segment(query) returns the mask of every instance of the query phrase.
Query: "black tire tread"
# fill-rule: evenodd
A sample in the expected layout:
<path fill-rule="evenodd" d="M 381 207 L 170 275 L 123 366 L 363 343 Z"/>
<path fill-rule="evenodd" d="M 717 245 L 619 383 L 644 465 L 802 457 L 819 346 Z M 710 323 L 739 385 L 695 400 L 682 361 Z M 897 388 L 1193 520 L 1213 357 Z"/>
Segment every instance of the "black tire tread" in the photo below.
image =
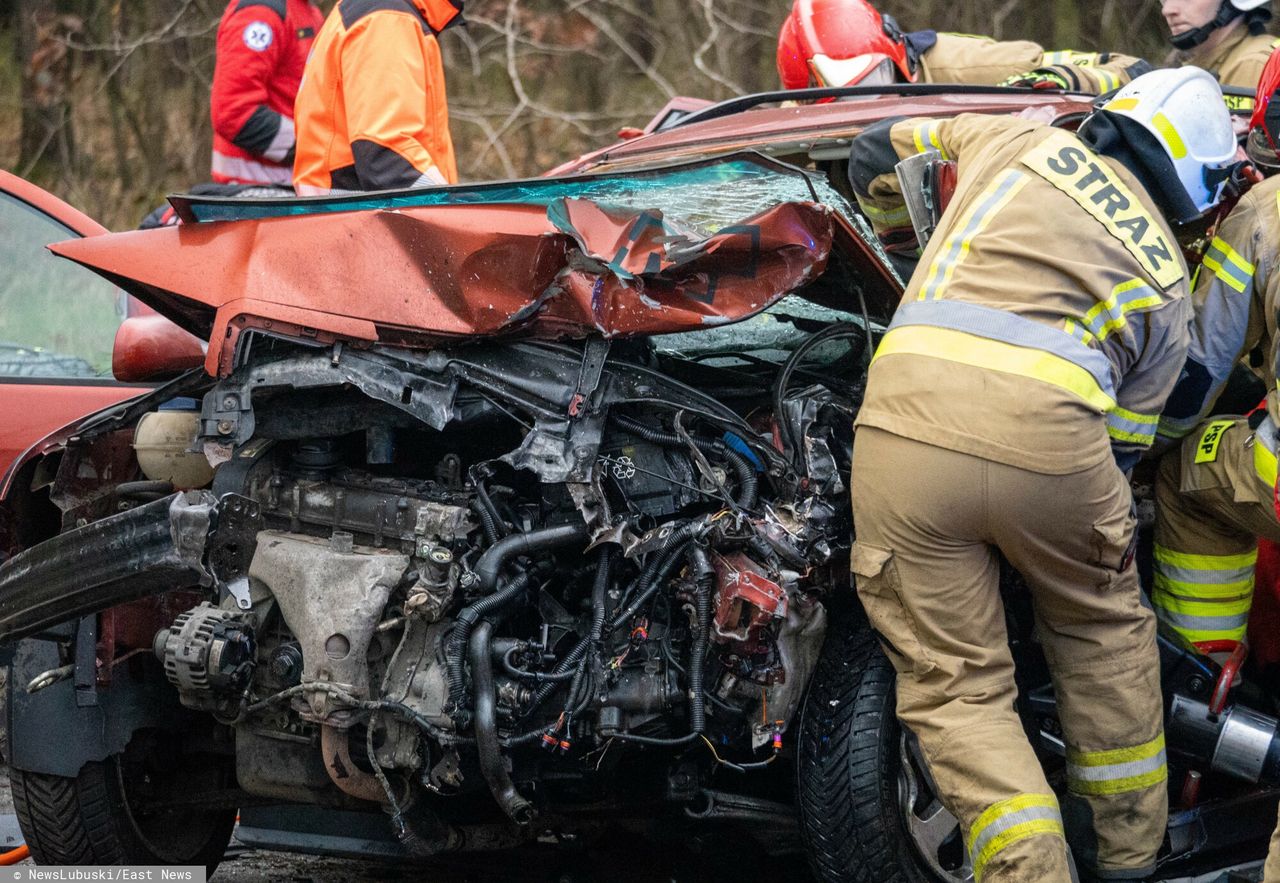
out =
<path fill-rule="evenodd" d="M 897 816 L 896 743 L 898 730 L 894 713 L 894 672 L 860 608 L 836 612 L 829 626 L 823 651 L 813 677 L 801 719 L 797 776 L 801 829 L 812 870 L 821 883 L 905 883 L 919 879 L 905 860 L 906 840 Z"/>
<path fill-rule="evenodd" d="M 10 768 L 10 784 L 20 829 L 36 863 L 43 865 L 159 865 L 173 863 L 157 855 L 135 833 L 129 819 L 119 775 L 117 758 L 86 763 L 75 778 Z M 204 865 L 209 875 L 218 866 L 230 836 L 236 814 L 228 812 L 197 852 L 185 862 Z"/>
<path fill-rule="evenodd" d="M 108 770 L 103 763 L 88 763 L 76 778 L 28 772 L 14 768 L 9 771 L 16 814 L 27 845 L 37 863 L 58 865 L 123 864 L 127 858 L 112 820 L 115 809 L 107 781 Z"/>

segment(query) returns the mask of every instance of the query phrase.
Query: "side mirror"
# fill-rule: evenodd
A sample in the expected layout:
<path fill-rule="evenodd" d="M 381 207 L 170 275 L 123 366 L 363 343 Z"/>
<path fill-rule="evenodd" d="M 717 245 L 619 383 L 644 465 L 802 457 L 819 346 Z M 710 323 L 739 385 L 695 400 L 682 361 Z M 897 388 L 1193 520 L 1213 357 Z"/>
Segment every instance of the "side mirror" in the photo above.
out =
<path fill-rule="evenodd" d="M 203 342 L 159 314 L 132 315 L 120 325 L 115 336 L 112 360 L 112 371 L 116 379 L 123 382 L 142 382 L 169 378 L 189 369 L 203 365 L 205 356 Z"/>

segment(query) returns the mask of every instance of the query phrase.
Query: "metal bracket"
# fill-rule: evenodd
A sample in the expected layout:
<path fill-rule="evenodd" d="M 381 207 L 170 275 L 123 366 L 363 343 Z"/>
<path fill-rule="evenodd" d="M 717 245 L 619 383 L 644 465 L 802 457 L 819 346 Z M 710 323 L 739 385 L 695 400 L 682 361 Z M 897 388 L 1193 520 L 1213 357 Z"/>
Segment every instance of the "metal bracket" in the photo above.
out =
<path fill-rule="evenodd" d="M 76 707 L 89 707 L 98 705 L 98 697 L 96 685 L 97 677 L 97 614 L 90 614 L 81 618 L 77 630 L 75 645 L 74 690 Z"/>
<path fill-rule="evenodd" d="M 594 338 L 586 341 L 583 354 L 583 358 L 576 386 L 568 407 L 568 416 L 576 418 L 583 414 L 590 399 L 599 386 L 612 341 L 599 338 Z"/>
<path fill-rule="evenodd" d="M 256 548 L 256 535 L 265 528 L 260 505 L 251 499 L 235 494 L 229 494 L 222 497 L 216 508 L 217 517 L 205 545 L 205 564 L 209 573 L 213 575 L 218 589 L 231 595 L 240 609 L 247 610 L 252 606 L 248 576 L 249 566 Z"/>

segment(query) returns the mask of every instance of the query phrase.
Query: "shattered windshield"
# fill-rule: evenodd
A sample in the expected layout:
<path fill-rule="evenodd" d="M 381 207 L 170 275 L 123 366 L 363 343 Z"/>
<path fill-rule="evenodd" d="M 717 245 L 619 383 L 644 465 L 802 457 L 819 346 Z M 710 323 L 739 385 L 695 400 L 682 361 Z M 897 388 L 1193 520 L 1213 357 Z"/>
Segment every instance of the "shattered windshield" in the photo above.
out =
<path fill-rule="evenodd" d="M 817 202 L 839 214 L 901 288 L 902 282 L 879 241 L 861 214 L 822 176 L 754 152 L 741 152 L 681 163 L 592 174 L 384 192 L 320 199 L 243 199 L 219 197 L 177 196 L 170 200 L 187 222 L 230 221 L 369 210 L 392 210 L 431 206 L 516 204 L 545 206 L 554 216 L 567 199 L 589 201 L 603 209 L 627 212 L 659 212 L 667 229 L 708 238 L 778 205 L 793 202 Z"/>
<path fill-rule="evenodd" d="M 729 366 L 741 361 L 743 355 L 749 355 L 752 359 L 781 363 L 819 328 L 838 323 L 864 326 L 863 316 L 821 306 L 794 295 L 789 295 L 759 314 L 734 324 L 655 336 L 650 339 L 658 352 L 715 365 Z M 883 328 L 872 320 L 869 326 L 877 335 Z M 836 342 L 831 349 L 838 350 L 847 346 Z"/>
<path fill-rule="evenodd" d="M 706 236 L 784 202 L 819 202 L 842 214 L 887 264 L 877 240 L 858 213 L 821 177 L 750 151 L 674 165 L 554 179 L 535 179 L 375 193 L 326 199 L 245 199 L 179 196 L 172 199 L 181 214 L 197 222 L 241 220 L 376 209 L 388 210 L 447 205 L 519 204 L 548 206 L 565 199 L 587 200 L 606 208 L 634 211 L 659 210 L 669 224 Z"/>

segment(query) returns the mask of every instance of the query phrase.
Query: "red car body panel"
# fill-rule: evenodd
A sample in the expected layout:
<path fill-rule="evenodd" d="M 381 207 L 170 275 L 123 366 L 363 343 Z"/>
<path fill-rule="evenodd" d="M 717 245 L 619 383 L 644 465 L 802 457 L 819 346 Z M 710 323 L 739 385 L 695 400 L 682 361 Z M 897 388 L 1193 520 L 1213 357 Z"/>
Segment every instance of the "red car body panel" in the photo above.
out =
<path fill-rule="evenodd" d="M 746 318 L 823 272 L 835 236 L 832 210 L 812 203 L 783 203 L 707 238 L 692 236 L 677 242 L 658 214 L 611 211 L 587 200 L 566 199 L 552 212 L 540 205 L 461 205 L 361 211 L 190 225 L 70 241 L 52 246 L 54 252 L 101 272 L 133 294 L 156 305 L 211 340 L 205 368 L 214 376 L 229 372 L 238 334 L 254 326 L 316 340 L 427 346 L 446 338 L 511 334 L 549 338 L 595 334 L 616 337 L 687 330 Z"/>

